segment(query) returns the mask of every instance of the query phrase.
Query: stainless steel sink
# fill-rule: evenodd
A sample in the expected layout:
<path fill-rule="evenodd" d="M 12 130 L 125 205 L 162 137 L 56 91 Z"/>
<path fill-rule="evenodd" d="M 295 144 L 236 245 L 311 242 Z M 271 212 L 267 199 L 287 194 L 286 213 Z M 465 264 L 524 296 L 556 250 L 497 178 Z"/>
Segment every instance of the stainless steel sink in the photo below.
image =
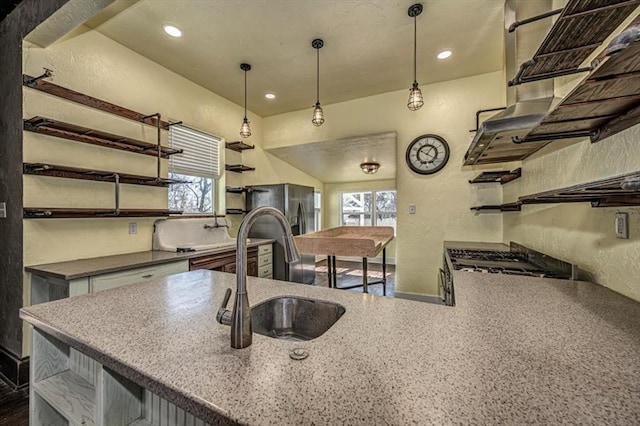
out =
<path fill-rule="evenodd" d="M 279 296 L 265 301 L 251 308 L 251 319 L 253 332 L 266 336 L 280 339 L 300 341 L 312 340 L 320 336 L 335 324 L 345 312 L 345 308 L 339 304 L 331 302 L 290 296 Z"/>

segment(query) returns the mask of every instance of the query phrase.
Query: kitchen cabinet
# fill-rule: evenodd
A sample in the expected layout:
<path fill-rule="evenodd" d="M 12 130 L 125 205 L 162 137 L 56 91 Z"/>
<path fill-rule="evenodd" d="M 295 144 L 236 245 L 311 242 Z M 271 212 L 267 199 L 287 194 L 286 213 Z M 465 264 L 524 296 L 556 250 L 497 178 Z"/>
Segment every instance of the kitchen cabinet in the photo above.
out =
<path fill-rule="evenodd" d="M 189 263 L 186 259 L 179 261 L 109 273 L 69 280 L 39 275 L 32 273 L 31 282 L 31 305 L 69 297 L 106 290 L 126 285 L 160 278 L 189 270 Z"/>
<path fill-rule="evenodd" d="M 258 247 L 258 277 L 263 278 L 273 278 L 273 244 L 266 244 Z"/>
<path fill-rule="evenodd" d="M 57 339 L 36 329 L 33 334 L 33 369 L 30 396 L 31 424 L 110 425 L 148 426 L 172 421 L 181 424 L 199 426 L 209 425 L 183 409 L 120 375 L 91 358 Z"/>
<path fill-rule="evenodd" d="M 201 257 L 193 258 L 190 261 L 189 270 L 207 269 L 231 273 L 236 273 L 236 250 L 235 247 L 228 251 L 207 255 Z M 258 247 L 247 248 L 247 275 L 252 276 L 258 276 Z"/>

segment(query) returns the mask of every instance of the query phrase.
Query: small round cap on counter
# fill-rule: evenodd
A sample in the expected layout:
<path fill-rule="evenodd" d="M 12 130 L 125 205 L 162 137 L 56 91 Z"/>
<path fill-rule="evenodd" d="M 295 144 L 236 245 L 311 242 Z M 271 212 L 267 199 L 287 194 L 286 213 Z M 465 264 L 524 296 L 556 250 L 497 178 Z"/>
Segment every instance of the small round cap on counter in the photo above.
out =
<path fill-rule="evenodd" d="M 289 353 L 290 358 L 294 359 L 295 360 L 302 360 L 306 359 L 309 355 L 308 351 L 302 348 L 293 348 Z"/>

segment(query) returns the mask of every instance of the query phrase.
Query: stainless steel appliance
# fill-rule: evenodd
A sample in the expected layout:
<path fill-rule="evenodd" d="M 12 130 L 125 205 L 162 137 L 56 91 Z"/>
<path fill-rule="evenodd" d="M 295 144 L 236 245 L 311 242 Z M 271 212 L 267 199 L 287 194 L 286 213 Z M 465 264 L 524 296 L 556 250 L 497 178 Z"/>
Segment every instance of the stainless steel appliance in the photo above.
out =
<path fill-rule="evenodd" d="M 492 273 L 546 278 L 567 279 L 578 279 L 578 269 L 576 265 L 565 262 L 515 243 L 511 241 L 509 250 L 493 250 L 461 247 L 459 242 L 456 247 L 445 247 L 445 254 L 442 268 L 438 279 L 442 292 L 443 302 L 450 306 L 455 306 L 455 296 L 453 282 L 453 270 L 458 270 L 470 272 Z"/>
<path fill-rule="evenodd" d="M 315 228 L 314 199 L 314 188 L 286 183 L 284 184 L 262 185 L 251 186 L 246 199 L 246 209 L 251 210 L 258 207 L 271 206 L 281 211 L 288 221 L 291 227 L 293 235 L 298 235 L 313 232 Z M 259 217 L 252 227 L 249 234 L 249 238 L 266 238 L 276 240 L 274 247 L 273 279 L 309 284 L 313 284 L 315 276 L 315 255 L 301 255 L 301 261 L 289 264 L 285 263 L 284 248 L 284 242 L 279 228 L 273 218 L 267 217 Z"/>

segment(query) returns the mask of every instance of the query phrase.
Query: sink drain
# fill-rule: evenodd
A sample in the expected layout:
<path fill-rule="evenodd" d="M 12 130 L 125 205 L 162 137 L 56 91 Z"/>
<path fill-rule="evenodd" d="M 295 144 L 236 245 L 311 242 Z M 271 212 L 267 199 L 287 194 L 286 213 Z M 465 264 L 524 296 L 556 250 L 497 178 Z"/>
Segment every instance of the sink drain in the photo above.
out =
<path fill-rule="evenodd" d="M 293 348 L 289 353 L 290 358 L 294 359 L 295 360 L 302 360 L 306 359 L 309 355 L 308 351 L 302 348 Z"/>

